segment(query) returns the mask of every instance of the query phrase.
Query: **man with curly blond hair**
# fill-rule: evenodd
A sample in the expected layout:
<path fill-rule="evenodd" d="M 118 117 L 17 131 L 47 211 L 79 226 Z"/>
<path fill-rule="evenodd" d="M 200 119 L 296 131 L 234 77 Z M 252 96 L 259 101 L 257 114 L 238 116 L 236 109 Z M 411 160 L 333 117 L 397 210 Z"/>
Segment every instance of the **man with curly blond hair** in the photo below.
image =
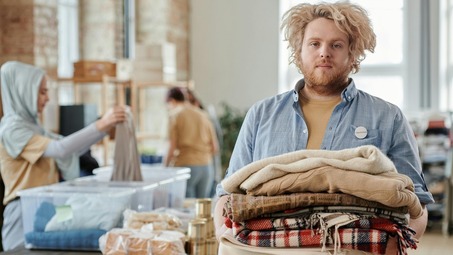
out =
<path fill-rule="evenodd" d="M 415 231 L 415 239 L 421 238 L 427 223 L 427 210 L 425 205 L 434 202 L 432 195 L 428 190 L 423 175 L 417 145 L 412 129 L 402 112 L 397 106 L 357 89 L 354 80 L 348 76 L 360 70 L 360 64 L 366 57 L 365 51 L 373 52 L 377 41 L 367 11 L 358 5 L 344 2 L 337 3 L 303 4 L 296 5 L 284 14 L 282 27 L 291 52 L 289 61 L 297 66 L 304 77 L 295 84 L 293 90 L 265 99 L 253 105 L 249 110 L 240 131 L 224 181 L 233 178 L 237 179 L 239 172 L 254 162 L 293 152 L 306 150 L 337 151 L 358 148 L 362 146 L 375 146 L 393 162 L 397 172 L 413 182 L 413 190 L 423 209 L 423 214 L 408 220 L 408 226 Z M 225 205 L 232 193 L 220 183 L 217 188 L 218 200 L 215 213 L 216 234 L 223 246 L 222 237 L 228 230 L 224 223 L 226 219 L 224 211 Z M 393 237 L 388 239 L 384 248 L 386 254 L 396 254 L 401 251 L 401 246 Z M 254 253 L 250 250 L 241 254 L 278 254 L 278 249 L 266 249 L 262 252 Z M 242 249 L 251 248 L 243 245 Z"/>

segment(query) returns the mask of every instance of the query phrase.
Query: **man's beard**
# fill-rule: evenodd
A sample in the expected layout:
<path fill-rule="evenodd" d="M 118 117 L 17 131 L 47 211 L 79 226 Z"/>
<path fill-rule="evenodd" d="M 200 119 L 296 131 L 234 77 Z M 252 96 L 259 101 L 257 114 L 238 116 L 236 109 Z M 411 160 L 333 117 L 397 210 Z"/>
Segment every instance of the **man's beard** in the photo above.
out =
<path fill-rule="evenodd" d="M 344 67 L 336 72 L 332 73 L 331 72 L 323 74 L 315 73 L 316 69 L 303 68 L 302 73 L 304 76 L 305 85 L 315 92 L 320 95 L 327 96 L 331 96 L 338 95 L 347 87 L 348 83 L 348 77 L 351 70 L 348 66 Z"/>

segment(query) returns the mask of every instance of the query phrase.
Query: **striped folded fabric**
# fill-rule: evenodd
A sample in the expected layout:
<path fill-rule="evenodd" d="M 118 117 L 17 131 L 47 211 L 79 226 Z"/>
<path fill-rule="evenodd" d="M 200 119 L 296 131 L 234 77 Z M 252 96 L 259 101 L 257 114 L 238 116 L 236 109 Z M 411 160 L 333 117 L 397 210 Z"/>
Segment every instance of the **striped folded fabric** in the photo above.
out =
<path fill-rule="evenodd" d="M 399 254 L 407 254 L 407 248 L 416 249 L 416 241 L 413 237 L 415 232 L 409 228 L 405 226 L 388 219 L 371 217 L 357 214 L 341 213 L 315 213 L 304 217 L 285 218 L 258 218 L 242 222 L 232 222 L 227 218 L 227 225 L 232 227 L 235 238 L 240 242 L 248 245 L 262 247 L 276 247 L 293 248 L 334 246 L 336 250 L 341 248 L 358 250 L 375 254 L 384 254 L 389 236 L 396 236 L 398 241 Z"/>

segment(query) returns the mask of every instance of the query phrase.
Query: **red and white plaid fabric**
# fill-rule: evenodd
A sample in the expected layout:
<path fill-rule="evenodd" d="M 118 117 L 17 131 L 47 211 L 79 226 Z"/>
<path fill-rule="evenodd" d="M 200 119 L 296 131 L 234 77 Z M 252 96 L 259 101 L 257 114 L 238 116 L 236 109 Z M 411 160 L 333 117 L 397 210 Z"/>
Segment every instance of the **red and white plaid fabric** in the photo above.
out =
<path fill-rule="evenodd" d="M 359 250 L 376 254 L 384 254 L 389 236 L 397 236 L 399 248 L 399 254 L 407 254 L 407 248 L 416 249 L 416 241 L 413 237 L 414 232 L 410 229 L 385 218 L 374 218 L 352 214 L 313 214 L 306 217 L 286 218 L 259 218 L 250 220 L 243 222 L 232 222 L 227 218 L 227 226 L 232 227 L 235 238 L 240 242 L 248 245 L 262 247 L 283 247 L 287 248 L 292 247 L 325 247 L 329 245 L 333 245 L 338 248 Z"/>

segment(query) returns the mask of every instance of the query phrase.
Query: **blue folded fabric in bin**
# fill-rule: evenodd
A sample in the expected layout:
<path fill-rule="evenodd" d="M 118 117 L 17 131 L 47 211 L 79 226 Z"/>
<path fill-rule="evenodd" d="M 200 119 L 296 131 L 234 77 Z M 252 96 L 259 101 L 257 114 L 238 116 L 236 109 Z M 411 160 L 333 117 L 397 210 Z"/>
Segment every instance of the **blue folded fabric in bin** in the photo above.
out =
<path fill-rule="evenodd" d="M 141 161 L 141 163 L 146 164 L 155 164 L 162 163 L 163 159 L 163 156 L 156 155 L 142 154 L 140 155 Z"/>
<path fill-rule="evenodd" d="M 25 240 L 27 245 L 31 245 L 31 248 L 48 249 L 71 250 L 99 250 L 99 244 L 98 239 L 107 231 L 99 229 L 86 229 L 82 230 L 53 231 L 49 232 L 30 232 L 25 234 Z"/>
<path fill-rule="evenodd" d="M 52 203 L 46 202 L 42 202 L 36 212 L 33 225 L 34 231 L 25 234 L 25 241 L 30 248 L 47 249 L 72 250 L 99 250 L 99 244 L 98 239 L 108 231 L 100 229 L 64 230 L 66 231 L 50 231 L 46 232 L 44 231 L 47 224 L 56 213 L 55 207 Z"/>
<path fill-rule="evenodd" d="M 34 231 L 40 232 L 44 232 L 45 228 L 47 224 L 50 220 L 56 213 L 55 207 L 52 203 L 46 202 L 42 202 L 36 212 L 34 220 L 34 226 L 33 224 Z"/>

